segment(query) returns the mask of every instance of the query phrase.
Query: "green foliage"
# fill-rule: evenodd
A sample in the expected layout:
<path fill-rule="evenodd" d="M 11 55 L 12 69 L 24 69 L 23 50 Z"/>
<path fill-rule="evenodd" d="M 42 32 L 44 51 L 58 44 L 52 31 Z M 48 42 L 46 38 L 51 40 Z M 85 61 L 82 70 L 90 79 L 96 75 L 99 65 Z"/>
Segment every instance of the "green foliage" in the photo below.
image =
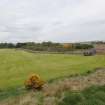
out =
<path fill-rule="evenodd" d="M 0 48 L 18 48 L 30 50 L 35 51 L 40 51 L 55 52 L 63 52 L 72 51 L 78 49 L 90 49 L 94 47 L 93 45 L 89 44 L 82 44 L 78 43 L 74 44 L 70 43 L 66 44 L 60 43 L 46 42 L 39 43 L 31 42 L 26 42 L 24 43 L 15 43 L 17 44 L 9 43 L 0 43 Z"/>
<path fill-rule="evenodd" d="M 78 93 L 74 93 L 70 92 L 66 93 L 63 99 L 59 104 L 60 105 L 105 105 L 105 86 L 99 87 L 94 86 L 92 87 L 91 87 L 87 89 L 85 89 L 85 90 Z"/>
<path fill-rule="evenodd" d="M 45 81 L 49 81 L 54 79 L 68 76 L 78 74 L 82 74 L 93 71 L 96 68 L 105 67 L 105 55 L 98 55 L 90 57 L 86 57 L 79 55 L 75 55 L 57 54 L 46 54 L 30 53 L 23 51 L 11 49 L 1 49 L 0 52 L 0 98 L 3 92 L 4 94 L 5 90 L 7 94 L 8 93 L 6 90 L 14 88 L 23 87 L 24 85 L 24 80 L 26 80 L 28 76 L 34 73 L 36 73 L 40 75 Z M 8 94 L 12 94 L 11 90 Z"/>
<path fill-rule="evenodd" d="M 27 91 L 23 88 L 17 87 L 13 87 L 15 88 L 10 88 L 1 90 L 0 93 L 0 101 L 8 98 L 12 98 L 18 96 L 22 94 L 22 95 L 27 93 Z"/>
<path fill-rule="evenodd" d="M 71 93 L 66 93 L 64 98 L 63 98 L 62 103 L 61 101 L 59 105 L 76 105 L 80 102 L 82 101 L 82 97 L 80 93 L 75 93 L 69 92 Z"/>
<path fill-rule="evenodd" d="M 79 44 L 75 44 L 75 49 L 90 49 L 95 47 L 91 44 L 81 44 L 77 43 Z"/>
<path fill-rule="evenodd" d="M 0 48 L 15 48 L 15 45 L 12 43 L 0 43 Z"/>

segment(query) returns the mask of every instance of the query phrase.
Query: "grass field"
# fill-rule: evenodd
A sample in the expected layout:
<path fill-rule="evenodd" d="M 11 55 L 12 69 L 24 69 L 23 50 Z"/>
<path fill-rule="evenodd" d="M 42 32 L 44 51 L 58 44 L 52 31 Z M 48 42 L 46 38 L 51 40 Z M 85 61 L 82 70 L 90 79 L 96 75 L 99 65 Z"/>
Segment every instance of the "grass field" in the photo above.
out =
<path fill-rule="evenodd" d="M 36 73 L 40 75 L 43 79 L 43 80 L 47 81 L 55 79 L 56 81 L 56 78 L 60 78 L 74 74 L 81 74 L 85 73 L 89 71 L 93 71 L 96 68 L 101 68 L 105 67 L 105 55 L 88 56 L 78 55 L 60 54 L 41 54 L 31 53 L 19 50 L 13 49 L 1 49 L 0 52 L 0 100 L 8 98 L 12 96 L 17 96 L 17 95 L 26 93 L 25 89 L 21 88 L 24 87 L 24 82 L 31 74 Z"/>
<path fill-rule="evenodd" d="M 6 89 L 16 87 L 20 87 L 24 85 L 24 81 L 26 80 L 28 76 L 34 73 L 36 73 L 40 75 L 44 80 L 49 80 L 60 77 L 64 76 L 68 76 L 72 74 L 77 74 L 84 73 L 89 70 L 93 70 L 96 68 L 105 67 L 105 55 L 101 55 L 91 56 L 86 57 L 81 55 L 76 55 L 52 54 L 38 54 L 30 53 L 22 51 L 17 50 L 3 49 L 4 50 L 0 50 L 0 89 Z"/>

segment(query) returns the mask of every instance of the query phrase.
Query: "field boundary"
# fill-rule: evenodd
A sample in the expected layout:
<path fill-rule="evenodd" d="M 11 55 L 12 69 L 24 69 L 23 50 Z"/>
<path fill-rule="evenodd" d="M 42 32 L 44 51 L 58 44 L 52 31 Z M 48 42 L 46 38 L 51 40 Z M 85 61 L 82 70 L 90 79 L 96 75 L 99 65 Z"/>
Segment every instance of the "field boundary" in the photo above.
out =
<path fill-rule="evenodd" d="M 67 77 L 61 80 L 59 79 L 58 81 L 54 82 L 53 81 L 50 85 L 49 83 L 44 86 L 43 92 L 48 96 L 53 96 L 57 94 L 59 93 L 57 92 L 63 93 L 61 92 L 69 90 L 72 91 L 80 91 L 86 89 L 84 88 L 89 88 L 89 87 L 97 85 L 95 86 L 101 86 L 105 85 L 105 68 L 101 68 L 99 69 L 95 69 L 95 70 L 91 72 L 87 72 L 87 74 L 81 75 L 75 75 L 71 77 L 68 77 L 67 79 Z"/>

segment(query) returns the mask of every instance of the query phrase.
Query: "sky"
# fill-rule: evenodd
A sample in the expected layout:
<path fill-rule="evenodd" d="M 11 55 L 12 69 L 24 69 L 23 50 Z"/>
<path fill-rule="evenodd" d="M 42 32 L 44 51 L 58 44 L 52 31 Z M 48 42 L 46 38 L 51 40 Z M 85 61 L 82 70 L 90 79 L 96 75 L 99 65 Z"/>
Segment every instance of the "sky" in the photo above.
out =
<path fill-rule="evenodd" d="M 27 42 L 31 41 L 36 42 L 48 41 L 59 42 L 73 42 L 86 41 L 101 40 L 105 40 L 105 0 L 0 0 L 0 42 Z"/>

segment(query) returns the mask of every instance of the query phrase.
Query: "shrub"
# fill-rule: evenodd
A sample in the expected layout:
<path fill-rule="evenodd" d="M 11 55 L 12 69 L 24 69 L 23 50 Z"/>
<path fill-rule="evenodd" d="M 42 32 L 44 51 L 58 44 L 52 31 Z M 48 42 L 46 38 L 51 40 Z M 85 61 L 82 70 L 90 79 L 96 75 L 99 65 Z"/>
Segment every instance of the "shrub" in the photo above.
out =
<path fill-rule="evenodd" d="M 35 74 L 34 74 L 30 76 L 28 80 L 25 81 L 25 85 L 26 89 L 31 89 L 35 90 L 38 89 L 36 90 L 42 89 L 43 84 L 44 86 L 44 81 L 42 80 L 41 79 L 39 75 Z"/>

